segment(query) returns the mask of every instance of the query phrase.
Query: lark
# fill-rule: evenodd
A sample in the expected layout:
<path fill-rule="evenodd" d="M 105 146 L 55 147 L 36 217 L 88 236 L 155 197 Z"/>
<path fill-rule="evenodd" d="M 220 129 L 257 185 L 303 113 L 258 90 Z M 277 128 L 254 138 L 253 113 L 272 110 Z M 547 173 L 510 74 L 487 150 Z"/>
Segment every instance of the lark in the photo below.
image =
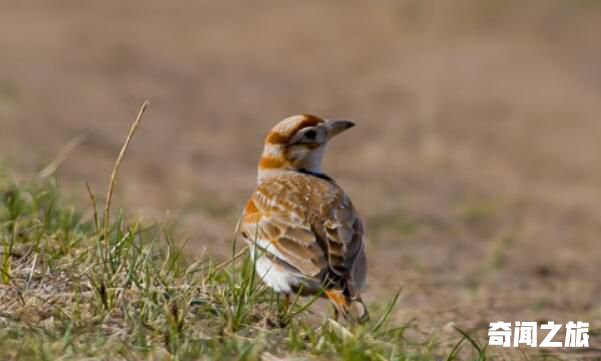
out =
<path fill-rule="evenodd" d="M 326 120 L 310 115 L 297 115 L 282 120 L 267 135 L 258 168 L 258 186 L 246 204 L 240 223 L 239 234 L 250 246 L 256 271 L 263 281 L 276 292 L 283 294 L 286 308 L 292 295 L 324 295 L 333 303 L 336 319 L 340 313 L 349 321 L 364 321 L 368 319 L 368 313 L 360 294 L 366 283 L 367 268 L 364 239 L 364 230 L 361 219 L 348 196 L 336 182 L 322 171 L 321 164 L 327 144 L 336 136 L 355 125 L 351 122 L 343 120 Z"/>

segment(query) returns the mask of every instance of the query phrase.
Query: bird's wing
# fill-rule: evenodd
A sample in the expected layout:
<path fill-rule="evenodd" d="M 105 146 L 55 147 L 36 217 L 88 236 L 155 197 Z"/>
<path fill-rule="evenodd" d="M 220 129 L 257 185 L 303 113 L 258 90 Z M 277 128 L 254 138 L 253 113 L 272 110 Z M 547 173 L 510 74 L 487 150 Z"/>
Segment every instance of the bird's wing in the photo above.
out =
<path fill-rule="evenodd" d="M 311 278 L 317 277 L 326 265 L 326 259 L 322 250 L 318 243 L 309 223 L 304 219 L 299 217 L 293 212 L 288 211 L 281 205 L 272 203 L 262 197 L 260 193 L 255 193 L 248 202 L 242 219 L 241 234 L 245 241 L 257 245 L 262 252 L 266 252 L 294 270 L 300 275 Z"/>
<path fill-rule="evenodd" d="M 326 274 L 331 274 L 341 279 L 352 278 L 353 269 L 358 256 L 363 250 L 363 227 L 349 199 L 339 187 L 330 182 L 310 176 L 299 176 L 266 181 L 258 188 L 248 202 L 242 219 L 241 232 L 246 241 L 256 244 L 306 277 L 315 277 Z"/>
<path fill-rule="evenodd" d="M 353 277 L 353 271 L 358 258 L 364 251 L 363 232 L 363 226 L 360 219 L 349 198 L 341 190 L 335 199 L 335 201 L 329 204 L 323 217 L 323 222 L 316 223 L 314 227 L 320 238 L 325 239 L 327 248 L 328 261 L 331 271 L 337 275 L 346 279 Z"/>

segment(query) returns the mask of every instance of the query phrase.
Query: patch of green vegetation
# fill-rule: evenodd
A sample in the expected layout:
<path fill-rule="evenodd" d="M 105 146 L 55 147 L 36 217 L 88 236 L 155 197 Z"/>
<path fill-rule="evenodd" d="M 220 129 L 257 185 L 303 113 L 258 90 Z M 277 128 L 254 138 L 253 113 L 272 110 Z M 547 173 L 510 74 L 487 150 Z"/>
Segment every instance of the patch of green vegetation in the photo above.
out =
<path fill-rule="evenodd" d="M 601 9 L 601 3 L 597 0 L 579 0 L 571 2 L 567 4 L 574 5 L 585 10 L 594 10 Z"/>
<path fill-rule="evenodd" d="M 503 234 L 496 237 L 490 242 L 489 247 L 488 254 L 486 260 L 483 271 L 497 271 L 502 270 L 505 266 L 507 262 L 509 248 L 515 239 L 515 234 Z"/>
<path fill-rule="evenodd" d="M 541 311 L 553 304 L 552 303 L 551 300 L 550 300 L 546 298 L 540 298 L 531 304 L 529 308 L 534 311 Z"/>
<path fill-rule="evenodd" d="M 344 325 L 314 314 L 307 305 L 314 300 L 296 301 L 288 312 L 284 313 L 276 295 L 257 279 L 249 255 L 219 268 L 209 260 L 187 260 L 166 225 L 144 225 L 137 221 L 127 222 L 121 214 L 104 229 L 97 217 L 87 217 L 61 200 L 53 181 L 36 181 L 18 185 L 3 176 L 0 181 L 0 238 L 2 246 L 2 274 L 0 289 L 0 360 L 73 360 L 87 358 L 110 360 L 160 359 L 171 360 L 257 360 L 271 357 L 302 356 L 311 359 L 370 360 L 432 360 L 439 352 L 429 343 L 413 341 L 405 333 L 413 325 L 391 326 L 388 321 L 397 298 L 377 311 L 370 323 L 363 325 Z M 466 349 L 466 354 L 480 359 L 480 352 Z"/>
<path fill-rule="evenodd" d="M 592 327 L 589 331 L 589 335 L 594 337 L 595 336 L 600 336 L 601 334 L 601 327 Z"/>
<path fill-rule="evenodd" d="M 0 80 L 0 111 L 11 109 L 19 97 L 19 93 L 15 84 L 6 80 Z"/>
<path fill-rule="evenodd" d="M 399 210 L 395 210 L 370 217 L 367 222 L 369 226 L 369 232 L 375 241 L 384 233 L 389 232 L 396 236 L 408 236 L 413 235 L 417 232 L 423 224 L 421 224 L 407 216 L 404 211 Z"/>
<path fill-rule="evenodd" d="M 500 207 L 499 202 L 491 199 L 474 199 L 472 200 L 467 200 L 457 205 L 456 212 L 458 219 L 470 226 L 476 228 L 485 228 L 493 223 L 497 217 Z"/>

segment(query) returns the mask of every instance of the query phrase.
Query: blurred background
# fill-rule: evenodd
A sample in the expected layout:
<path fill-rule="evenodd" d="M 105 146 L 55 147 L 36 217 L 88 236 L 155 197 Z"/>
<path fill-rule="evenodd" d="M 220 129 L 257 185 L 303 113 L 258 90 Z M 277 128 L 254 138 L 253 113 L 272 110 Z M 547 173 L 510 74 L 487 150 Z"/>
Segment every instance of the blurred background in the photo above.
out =
<path fill-rule="evenodd" d="M 416 316 L 422 327 L 443 330 L 449 323 L 486 330 L 490 320 L 590 321 L 592 338 L 601 334 L 601 284 L 599 274 L 601 247 L 601 2 L 592 0 L 552 1 L 421 1 L 261 1 L 64 1 L 2 1 L 0 18 L 0 156 L 17 174 L 31 174 L 52 160 L 68 142 L 83 133 L 87 139 L 69 156 L 56 176 L 63 187 L 87 204 L 84 180 L 103 195 L 116 156 L 141 103 L 148 97 L 152 102 L 123 165 L 115 205 L 147 220 L 169 218 L 177 223 L 191 257 L 205 253 L 223 260 L 230 252 L 232 233 L 239 213 L 255 184 L 256 166 L 266 132 L 278 121 L 291 114 L 306 113 L 355 121 L 359 125 L 331 144 L 324 167 L 350 194 L 367 223 L 370 277 L 367 301 L 390 298 L 400 283 L 404 292 L 395 317 L 404 321 Z"/>

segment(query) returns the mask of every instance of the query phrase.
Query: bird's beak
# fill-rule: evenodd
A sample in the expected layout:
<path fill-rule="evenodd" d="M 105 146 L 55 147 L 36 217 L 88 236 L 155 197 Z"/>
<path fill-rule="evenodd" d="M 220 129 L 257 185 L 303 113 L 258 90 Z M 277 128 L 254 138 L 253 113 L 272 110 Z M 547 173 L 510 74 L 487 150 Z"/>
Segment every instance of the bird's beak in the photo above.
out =
<path fill-rule="evenodd" d="M 344 120 L 328 120 L 324 125 L 327 130 L 328 138 L 329 139 L 330 139 L 348 129 L 349 129 L 356 125 L 352 122 Z"/>

